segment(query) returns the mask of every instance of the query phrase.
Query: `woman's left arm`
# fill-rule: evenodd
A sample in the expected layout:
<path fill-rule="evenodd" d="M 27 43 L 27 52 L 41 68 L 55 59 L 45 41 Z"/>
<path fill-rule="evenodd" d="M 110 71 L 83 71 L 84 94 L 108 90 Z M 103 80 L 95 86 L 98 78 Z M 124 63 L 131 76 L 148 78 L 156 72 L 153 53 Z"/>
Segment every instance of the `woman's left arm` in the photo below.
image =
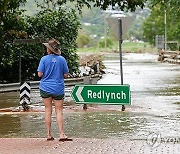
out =
<path fill-rule="evenodd" d="M 68 73 L 66 73 L 65 75 L 64 73 L 64 78 L 68 78 Z"/>

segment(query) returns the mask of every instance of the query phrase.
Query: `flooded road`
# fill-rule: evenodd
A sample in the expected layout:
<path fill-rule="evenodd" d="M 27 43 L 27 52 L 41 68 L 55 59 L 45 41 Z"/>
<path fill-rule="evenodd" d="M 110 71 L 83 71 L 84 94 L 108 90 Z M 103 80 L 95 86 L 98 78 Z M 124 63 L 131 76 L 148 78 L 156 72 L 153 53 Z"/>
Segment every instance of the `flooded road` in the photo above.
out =
<path fill-rule="evenodd" d="M 118 138 L 141 139 L 147 139 L 148 135 L 152 133 L 159 134 L 164 137 L 180 137 L 180 66 L 178 65 L 157 62 L 158 55 L 144 54 L 123 54 L 123 62 L 124 84 L 129 84 L 131 92 L 131 105 L 126 107 L 125 112 L 121 112 L 121 106 L 114 105 L 110 106 L 105 105 L 99 106 L 95 106 L 93 110 L 87 110 L 85 113 L 82 109 L 82 106 L 74 104 L 67 108 L 65 108 L 64 117 L 65 115 L 65 126 L 66 132 L 69 136 L 76 137 L 101 138 Z M 45 137 L 44 112 L 28 113 L 14 113 L 0 113 L 0 137 Z M 105 71 L 106 73 L 98 82 L 98 84 L 121 84 L 120 76 L 119 55 L 117 54 L 106 55 L 104 62 L 106 67 Z M 0 93 L 0 108 L 7 108 L 17 106 L 19 105 L 19 92 L 12 92 L 10 93 Z M 32 102 L 37 106 L 42 107 L 42 104 L 38 89 L 32 91 Z M 53 119 L 52 128 L 55 136 L 58 136 L 58 129 L 56 124 L 55 115 L 53 113 Z M 72 101 L 72 99 L 68 93 L 65 101 Z M 68 110 L 71 106 L 74 110 Z M 71 87 L 67 90 L 70 91 Z"/>

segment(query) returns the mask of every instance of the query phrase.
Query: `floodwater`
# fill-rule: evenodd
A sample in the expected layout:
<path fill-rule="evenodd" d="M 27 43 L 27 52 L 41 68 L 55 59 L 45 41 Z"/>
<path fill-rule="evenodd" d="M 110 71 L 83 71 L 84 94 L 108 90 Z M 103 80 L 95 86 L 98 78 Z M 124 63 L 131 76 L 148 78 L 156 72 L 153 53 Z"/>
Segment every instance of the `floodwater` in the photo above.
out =
<path fill-rule="evenodd" d="M 157 61 L 158 55 L 148 54 L 131 54 L 123 54 L 123 74 L 124 84 L 129 84 L 131 93 L 131 105 L 126 107 L 124 112 L 121 111 L 121 106 L 115 105 L 110 106 L 106 105 L 98 106 L 88 106 L 90 110 L 84 111 L 82 109 L 82 105 L 75 105 L 72 100 L 68 92 L 71 91 L 72 87 L 66 89 L 67 95 L 65 102 L 69 102 L 65 106 L 64 116 L 65 120 L 65 128 L 67 135 L 72 137 L 105 138 L 115 138 L 138 139 L 146 140 L 151 133 L 158 134 L 165 138 L 168 137 L 175 138 L 180 137 L 180 66 L 175 64 L 161 63 Z M 46 132 L 44 122 L 44 112 L 0 112 L 0 137 L 46 137 Z M 106 73 L 98 82 L 98 84 L 121 84 L 119 60 L 119 54 L 110 54 L 105 57 L 104 63 L 106 67 L 105 71 Z M 19 104 L 19 92 L 11 92 L 9 93 L 0 93 L 0 109 L 4 108 L 17 107 Z M 32 91 L 32 104 L 39 108 L 43 109 L 43 106 L 38 89 Z M 58 137 L 58 131 L 54 111 L 53 113 L 52 129 L 54 137 Z"/>

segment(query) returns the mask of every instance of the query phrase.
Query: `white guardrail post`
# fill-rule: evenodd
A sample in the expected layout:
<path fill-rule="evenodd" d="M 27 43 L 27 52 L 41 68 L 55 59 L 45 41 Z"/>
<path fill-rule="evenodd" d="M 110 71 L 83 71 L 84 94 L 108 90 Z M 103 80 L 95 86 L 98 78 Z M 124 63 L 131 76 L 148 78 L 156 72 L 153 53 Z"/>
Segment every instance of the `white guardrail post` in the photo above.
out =
<path fill-rule="evenodd" d="M 30 82 L 21 82 L 20 87 L 20 103 L 22 106 L 24 110 L 25 111 L 29 110 L 29 106 L 28 106 L 30 103 L 30 90 L 31 92 Z"/>

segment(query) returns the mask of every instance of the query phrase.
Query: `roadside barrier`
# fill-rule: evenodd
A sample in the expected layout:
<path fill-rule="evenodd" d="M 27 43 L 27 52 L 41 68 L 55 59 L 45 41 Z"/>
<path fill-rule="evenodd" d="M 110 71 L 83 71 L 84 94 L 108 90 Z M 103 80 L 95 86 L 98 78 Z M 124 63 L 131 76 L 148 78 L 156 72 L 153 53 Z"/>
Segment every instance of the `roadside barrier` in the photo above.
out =
<path fill-rule="evenodd" d="M 158 61 L 166 62 L 176 64 L 180 64 L 180 51 L 166 51 L 160 50 L 159 53 Z"/>
<path fill-rule="evenodd" d="M 20 103 L 25 111 L 27 111 L 29 108 L 28 104 L 30 104 L 30 93 L 31 89 L 30 82 L 21 82 L 20 85 Z"/>
<path fill-rule="evenodd" d="M 0 84 L 0 93 L 4 92 L 19 91 L 20 89 L 20 83 L 11 83 L 9 84 Z M 84 78 L 86 77 L 82 76 L 84 77 L 74 78 L 69 78 L 65 79 L 65 86 L 73 86 L 77 84 L 83 84 L 84 82 Z M 38 89 L 39 87 L 39 85 L 40 81 L 29 81 L 31 86 L 31 89 Z M 99 78 L 102 76 L 98 74 L 94 74 L 96 75 L 92 75 L 89 77 L 94 78 Z"/>

